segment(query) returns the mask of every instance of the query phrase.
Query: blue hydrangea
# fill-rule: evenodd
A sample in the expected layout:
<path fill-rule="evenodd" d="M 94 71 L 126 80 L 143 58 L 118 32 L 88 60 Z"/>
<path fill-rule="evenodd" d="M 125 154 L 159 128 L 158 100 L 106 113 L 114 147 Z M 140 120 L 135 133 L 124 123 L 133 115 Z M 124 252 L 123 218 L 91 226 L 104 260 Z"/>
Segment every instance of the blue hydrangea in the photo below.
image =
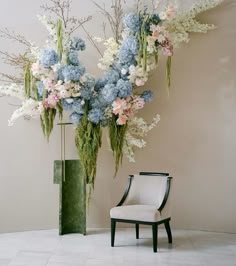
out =
<path fill-rule="evenodd" d="M 79 65 L 80 63 L 78 57 L 78 53 L 75 51 L 70 51 L 68 55 L 68 58 L 69 64 L 75 65 Z"/>
<path fill-rule="evenodd" d="M 69 117 L 70 122 L 76 125 L 78 125 L 80 122 L 82 115 L 76 112 L 73 112 Z"/>
<path fill-rule="evenodd" d="M 49 48 L 45 48 L 40 51 L 39 59 L 39 63 L 45 67 L 49 67 L 58 63 L 58 56 L 54 49 Z"/>
<path fill-rule="evenodd" d="M 101 90 L 101 95 L 105 102 L 109 104 L 113 102 L 116 99 L 118 91 L 117 90 L 116 86 L 113 84 L 108 84 L 106 85 Z"/>
<path fill-rule="evenodd" d="M 94 89 L 96 90 L 94 91 L 98 91 L 105 86 L 106 82 L 107 81 L 103 78 L 98 78 L 96 81 Z"/>
<path fill-rule="evenodd" d="M 66 98 L 62 99 L 61 103 L 64 110 L 69 111 L 71 111 L 73 106 L 73 100 L 74 102 L 73 98 Z"/>
<path fill-rule="evenodd" d="M 82 100 L 79 98 L 74 98 L 72 105 L 72 110 L 79 114 L 83 114 L 84 112 L 84 105 L 82 104 Z"/>
<path fill-rule="evenodd" d="M 70 49 L 78 51 L 82 51 L 85 50 L 86 46 L 84 40 L 77 36 L 75 37 L 73 37 L 70 41 Z"/>
<path fill-rule="evenodd" d="M 91 98 L 93 93 L 92 92 L 91 88 L 86 86 L 85 86 L 81 88 L 80 91 L 81 97 L 87 100 L 91 100 L 89 99 Z"/>
<path fill-rule="evenodd" d="M 78 66 L 69 65 L 62 67 L 61 74 L 62 80 L 63 80 L 69 81 L 67 80 L 75 81 L 79 81 L 81 76 L 85 73 L 85 68 L 82 66 Z"/>
<path fill-rule="evenodd" d="M 63 81 L 64 80 L 63 71 L 63 70 L 66 66 L 65 65 L 61 65 L 58 69 L 57 67 L 56 74 L 56 79 L 58 80 L 62 80 Z"/>
<path fill-rule="evenodd" d="M 116 86 L 118 93 L 118 97 L 126 97 L 130 95 L 132 91 L 132 86 L 130 82 L 122 79 L 119 79 Z"/>
<path fill-rule="evenodd" d="M 108 105 L 106 101 L 104 99 L 100 93 L 99 95 L 98 95 L 95 97 L 93 97 L 91 98 L 89 104 L 90 102 L 90 107 L 93 108 L 104 108 Z"/>
<path fill-rule="evenodd" d="M 128 36 L 128 37 L 124 39 L 118 52 L 118 60 L 120 64 L 125 65 L 130 65 L 135 63 L 135 57 L 138 53 L 138 42 L 136 38 L 132 36 Z"/>
<path fill-rule="evenodd" d="M 41 98 L 43 94 L 44 85 L 42 81 L 37 81 L 36 83 L 38 94 Z"/>
<path fill-rule="evenodd" d="M 140 25 L 141 23 L 139 15 L 134 13 L 129 13 L 128 15 L 124 16 L 123 21 L 124 28 L 134 32 L 138 32 L 140 29 Z"/>
<path fill-rule="evenodd" d="M 104 78 L 106 82 L 107 83 L 112 84 L 110 83 L 115 83 L 119 80 L 120 76 L 119 72 L 115 70 L 110 70 L 112 71 L 106 72 L 106 73 L 104 77 Z"/>
<path fill-rule="evenodd" d="M 103 117 L 103 113 L 101 109 L 96 108 L 91 110 L 90 110 L 88 114 L 88 120 L 92 122 L 93 123 L 98 124 L 102 118 Z"/>
<path fill-rule="evenodd" d="M 133 55 L 137 55 L 138 54 L 138 50 L 139 46 L 138 47 L 138 42 L 137 38 L 136 38 L 133 36 L 129 36 L 127 37 L 126 37 L 122 43 L 122 47 L 125 49 L 130 50 L 130 51 Z"/>
<path fill-rule="evenodd" d="M 84 82 L 84 86 L 92 88 L 95 86 L 96 81 L 94 77 L 91 75 L 87 74 L 85 75 L 86 81 Z"/>
<path fill-rule="evenodd" d="M 153 92 L 150 90 L 145 90 L 141 95 L 141 97 L 145 100 L 143 101 L 148 102 L 152 101 L 153 97 Z"/>

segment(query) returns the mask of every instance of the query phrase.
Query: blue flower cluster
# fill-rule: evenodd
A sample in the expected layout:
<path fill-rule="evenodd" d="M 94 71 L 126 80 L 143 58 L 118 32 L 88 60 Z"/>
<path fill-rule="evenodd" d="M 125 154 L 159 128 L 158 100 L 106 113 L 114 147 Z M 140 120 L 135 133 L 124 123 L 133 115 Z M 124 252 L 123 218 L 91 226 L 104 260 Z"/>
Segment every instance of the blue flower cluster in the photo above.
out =
<path fill-rule="evenodd" d="M 68 58 L 69 64 L 74 65 L 79 65 L 80 63 L 78 57 L 78 55 L 77 51 L 73 51 L 73 50 L 68 53 Z"/>
<path fill-rule="evenodd" d="M 75 81 L 75 82 L 80 80 L 81 76 L 85 73 L 85 67 L 80 65 L 62 65 L 57 71 L 57 78 L 58 80 L 67 81 L 72 80 L 70 81 Z"/>
<path fill-rule="evenodd" d="M 101 94 L 102 98 L 103 99 L 105 103 L 109 105 L 110 104 L 116 99 L 118 92 L 118 91 L 115 85 L 113 84 L 109 84 L 105 85 L 101 90 Z"/>
<path fill-rule="evenodd" d="M 134 13 L 131 13 L 129 14 L 125 16 L 124 15 L 123 22 L 124 28 L 131 31 L 136 32 L 138 32 L 140 30 L 141 22 L 139 15 Z"/>
<path fill-rule="evenodd" d="M 82 115 L 77 113 L 78 112 L 72 112 L 74 113 L 70 114 L 69 118 L 71 122 L 72 123 L 76 125 L 79 125 Z"/>
<path fill-rule="evenodd" d="M 126 80 L 120 79 L 119 79 L 116 86 L 118 93 L 118 97 L 124 97 L 124 98 L 130 95 L 131 95 L 132 90 L 132 86 L 130 82 Z"/>
<path fill-rule="evenodd" d="M 91 109 L 88 114 L 88 120 L 92 122 L 93 123 L 98 124 L 103 118 L 103 112 L 102 110 L 98 108 L 93 108 L 95 109 Z"/>
<path fill-rule="evenodd" d="M 153 97 L 153 92 L 150 90 L 145 90 L 140 96 L 145 100 L 143 101 L 148 102 L 152 101 Z"/>
<path fill-rule="evenodd" d="M 72 50 L 81 51 L 85 50 L 86 46 L 84 40 L 77 36 L 78 37 L 73 37 L 73 39 L 71 39 L 69 45 L 70 45 L 70 49 Z"/>
<path fill-rule="evenodd" d="M 127 36 L 129 37 L 125 38 L 120 47 L 118 54 L 118 63 L 120 63 L 122 65 L 129 65 L 136 64 L 135 56 L 138 54 L 138 41 L 136 37 L 132 36 Z"/>
<path fill-rule="evenodd" d="M 56 51 L 50 48 L 45 48 L 40 51 L 39 59 L 39 63 L 45 67 L 49 67 L 58 63 L 58 54 L 55 52 Z"/>
<path fill-rule="evenodd" d="M 81 99 L 79 98 L 65 98 L 67 99 L 62 99 L 62 106 L 64 110 L 69 111 L 73 111 L 81 115 L 82 114 L 84 113 L 84 105 Z"/>

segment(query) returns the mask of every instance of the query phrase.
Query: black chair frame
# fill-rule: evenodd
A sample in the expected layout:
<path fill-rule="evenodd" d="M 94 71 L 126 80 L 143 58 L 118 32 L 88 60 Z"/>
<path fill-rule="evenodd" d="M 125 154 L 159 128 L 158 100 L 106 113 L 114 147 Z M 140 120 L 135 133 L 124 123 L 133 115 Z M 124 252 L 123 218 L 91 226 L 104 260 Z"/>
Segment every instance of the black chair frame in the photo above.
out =
<path fill-rule="evenodd" d="M 151 222 L 132 220 L 121 219 L 111 218 L 111 246 L 114 247 L 115 237 L 116 223 L 118 222 L 135 224 L 136 234 L 136 239 L 139 239 L 139 226 L 140 224 L 147 225 L 151 225 L 152 227 L 153 249 L 154 252 L 157 252 L 158 232 L 158 225 L 163 224 L 164 224 L 167 233 L 168 239 L 168 241 L 171 245 L 172 241 L 172 235 L 170 226 L 170 222 L 171 218 L 169 218 L 156 222 Z M 168 177 L 167 182 L 167 186 L 165 194 L 163 201 L 158 209 L 161 212 L 165 206 L 166 203 L 169 195 L 172 177 L 169 176 L 169 173 L 151 172 L 141 172 L 138 174 L 143 175 L 162 176 L 166 176 Z M 117 206 L 122 206 L 126 199 L 128 195 L 132 182 L 133 175 L 129 175 L 128 179 L 128 183 L 123 196 Z"/>

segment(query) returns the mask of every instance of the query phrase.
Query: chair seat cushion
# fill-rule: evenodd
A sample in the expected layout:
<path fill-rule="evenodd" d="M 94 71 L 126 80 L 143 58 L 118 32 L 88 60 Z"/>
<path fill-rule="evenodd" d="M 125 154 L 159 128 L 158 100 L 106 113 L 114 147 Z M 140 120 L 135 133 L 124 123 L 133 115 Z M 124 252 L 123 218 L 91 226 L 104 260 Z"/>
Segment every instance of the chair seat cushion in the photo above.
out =
<path fill-rule="evenodd" d="M 155 222 L 159 220 L 160 220 L 160 212 L 158 211 L 156 206 L 148 205 L 128 205 L 124 206 L 121 206 L 112 208 L 110 211 L 110 217 L 112 218 L 128 220 L 142 221 L 149 222 Z"/>

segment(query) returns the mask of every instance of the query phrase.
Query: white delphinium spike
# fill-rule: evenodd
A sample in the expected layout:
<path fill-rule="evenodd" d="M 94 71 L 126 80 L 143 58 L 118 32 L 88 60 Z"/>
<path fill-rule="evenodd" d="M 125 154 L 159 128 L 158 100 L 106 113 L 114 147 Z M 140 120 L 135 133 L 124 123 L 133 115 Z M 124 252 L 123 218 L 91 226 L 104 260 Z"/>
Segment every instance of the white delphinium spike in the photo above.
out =
<path fill-rule="evenodd" d="M 108 70 L 113 63 L 116 57 L 118 50 L 119 46 L 115 39 L 112 37 L 104 41 L 105 50 L 102 58 L 100 59 L 99 60 L 98 67 L 103 70 Z M 97 42 L 101 42 L 103 40 L 99 38 L 94 38 Z"/>
<path fill-rule="evenodd" d="M 22 105 L 19 109 L 15 110 L 10 119 L 8 122 L 8 126 L 12 126 L 17 119 L 24 116 L 26 117 L 35 118 L 39 116 L 43 110 L 42 102 L 39 102 L 32 99 L 26 99 L 28 100 L 24 101 Z"/>
<path fill-rule="evenodd" d="M 216 28 L 216 26 L 212 24 L 206 24 L 199 22 L 196 18 L 196 16 L 203 12 L 213 8 L 217 6 L 225 0 L 203 0 L 198 3 L 194 5 L 191 9 L 187 11 L 179 12 L 178 13 L 172 20 L 166 22 L 168 30 L 171 32 L 171 39 L 174 46 L 174 47 L 178 47 L 182 42 L 189 42 L 189 33 L 194 32 L 200 33 L 204 33 L 208 32 L 208 31 Z"/>
<path fill-rule="evenodd" d="M 134 117 L 133 119 L 129 121 L 127 131 L 125 136 L 125 140 L 123 148 L 123 151 L 126 156 L 130 162 L 135 162 L 134 154 L 135 156 L 134 149 L 137 148 L 143 148 L 146 146 L 146 142 L 143 138 L 147 135 L 147 133 L 151 130 L 159 123 L 160 119 L 160 115 L 157 114 L 153 119 L 151 123 L 149 124 L 142 118 L 138 117 Z"/>
<path fill-rule="evenodd" d="M 24 100 L 25 99 L 24 94 L 24 90 L 23 85 L 14 83 L 10 83 L 12 84 L 2 85 L 0 87 L 0 95 L 5 96 L 9 96 L 19 98 L 20 100 Z"/>

